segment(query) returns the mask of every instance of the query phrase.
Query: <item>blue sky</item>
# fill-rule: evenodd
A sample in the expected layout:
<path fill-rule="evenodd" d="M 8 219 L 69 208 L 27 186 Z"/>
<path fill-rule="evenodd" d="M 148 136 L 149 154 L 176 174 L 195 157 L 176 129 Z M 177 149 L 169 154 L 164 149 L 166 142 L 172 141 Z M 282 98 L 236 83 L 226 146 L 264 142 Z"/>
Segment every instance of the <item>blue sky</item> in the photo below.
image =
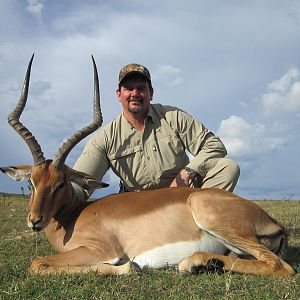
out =
<path fill-rule="evenodd" d="M 7 117 L 19 97 L 27 64 L 31 55 L 35 52 L 28 103 L 21 120 L 36 136 L 47 158 L 52 158 L 63 141 L 75 131 L 90 122 L 92 110 L 93 84 L 92 65 L 90 55 L 94 54 L 100 76 L 102 110 L 106 124 L 120 113 L 121 108 L 115 94 L 119 69 L 127 63 L 136 62 L 146 65 L 151 71 L 155 91 L 154 102 L 177 106 L 185 110 L 201 121 L 221 138 L 227 147 L 230 156 L 241 165 L 241 176 L 235 192 L 251 199 L 300 199 L 300 47 L 300 1 L 259 0 L 241 1 L 192 0 L 186 1 L 172 0 L 158 1 L 128 0 L 92 1 L 0 0 L 0 121 L 1 147 L 0 166 L 32 163 L 31 155 L 25 144 L 7 123 Z M 0 192 L 20 192 L 21 186 L 26 187 L 26 183 L 18 183 L 0 174 Z M 112 186 L 95 195 L 117 192 L 117 179 L 109 172 L 104 179 Z M 71 167 L 82 150 L 87 139 L 75 147 L 66 160 Z"/>

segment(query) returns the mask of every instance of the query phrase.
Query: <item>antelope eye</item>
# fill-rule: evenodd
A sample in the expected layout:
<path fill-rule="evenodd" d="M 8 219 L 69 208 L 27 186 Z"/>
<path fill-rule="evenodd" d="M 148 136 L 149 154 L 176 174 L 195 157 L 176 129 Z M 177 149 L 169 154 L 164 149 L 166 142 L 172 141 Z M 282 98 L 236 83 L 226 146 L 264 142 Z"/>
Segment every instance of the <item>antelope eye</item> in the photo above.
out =
<path fill-rule="evenodd" d="M 56 192 L 57 191 L 63 188 L 65 184 L 65 182 L 60 183 L 56 188 Z"/>
<path fill-rule="evenodd" d="M 66 182 L 63 182 L 61 183 L 55 187 L 55 188 L 52 193 L 53 193 L 53 196 L 60 191 L 62 191 L 60 190 L 64 187 L 65 183 Z"/>

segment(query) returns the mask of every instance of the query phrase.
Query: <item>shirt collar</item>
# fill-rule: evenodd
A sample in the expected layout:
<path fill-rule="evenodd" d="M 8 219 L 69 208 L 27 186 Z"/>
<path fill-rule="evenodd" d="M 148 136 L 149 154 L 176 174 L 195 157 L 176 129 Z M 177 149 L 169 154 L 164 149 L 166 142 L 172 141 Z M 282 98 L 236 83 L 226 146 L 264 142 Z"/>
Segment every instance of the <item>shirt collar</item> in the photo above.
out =
<path fill-rule="evenodd" d="M 147 116 L 146 117 L 146 122 L 152 121 L 153 125 L 155 125 L 155 127 L 159 127 L 160 125 L 160 123 L 155 110 L 152 105 L 151 103 L 150 105 Z M 134 129 L 134 128 L 131 124 L 126 118 L 122 111 L 121 116 L 122 126 L 126 129 Z"/>
<path fill-rule="evenodd" d="M 122 128 L 127 131 L 128 130 L 133 130 L 134 128 L 131 124 L 126 118 L 124 115 L 123 111 L 120 116 L 121 120 Z"/>
<path fill-rule="evenodd" d="M 151 103 L 150 105 L 147 117 L 153 122 L 154 126 L 154 127 L 158 127 L 160 126 L 160 122 L 159 120 L 156 112 L 153 105 Z"/>

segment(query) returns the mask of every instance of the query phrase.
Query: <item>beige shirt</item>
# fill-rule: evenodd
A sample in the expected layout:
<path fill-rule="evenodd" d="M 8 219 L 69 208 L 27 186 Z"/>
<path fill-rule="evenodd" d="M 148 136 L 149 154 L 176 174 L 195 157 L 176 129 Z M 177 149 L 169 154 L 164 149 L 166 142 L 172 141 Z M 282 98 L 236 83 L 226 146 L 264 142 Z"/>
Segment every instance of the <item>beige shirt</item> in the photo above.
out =
<path fill-rule="evenodd" d="M 145 120 L 145 128 L 143 133 L 136 130 L 122 114 L 93 135 L 85 147 L 83 152 L 74 165 L 74 169 L 88 174 L 100 180 L 110 168 L 118 176 L 129 191 L 135 191 L 160 188 L 170 186 L 172 181 L 184 167 L 188 166 L 204 177 L 207 171 L 215 165 L 220 157 L 224 157 L 227 153 L 223 143 L 216 136 L 190 115 L 178 108 L 156 104 L 152 104 Z M 186 151 L 195 157 L 189 161 Z"/>

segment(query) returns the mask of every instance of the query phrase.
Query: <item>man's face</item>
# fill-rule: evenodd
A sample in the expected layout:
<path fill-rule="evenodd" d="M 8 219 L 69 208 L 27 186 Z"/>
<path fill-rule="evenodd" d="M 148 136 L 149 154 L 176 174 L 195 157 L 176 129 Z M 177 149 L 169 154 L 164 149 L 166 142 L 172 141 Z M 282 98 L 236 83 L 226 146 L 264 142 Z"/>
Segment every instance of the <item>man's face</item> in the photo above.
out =
<path fill-rule="evenodd" d="M 123 80 L 121 84 L 120 89 L 117 90 L 117 94 L 118 98 L 121 103 L 124 110 L 136 115 L 145 114 L 147 113 L 150 105 L 150 101 L 152 100 L 153 93 L 150 89 L 149 84 L 147 80 L 140 76 L 133 75 L 129 76 Z"/>

